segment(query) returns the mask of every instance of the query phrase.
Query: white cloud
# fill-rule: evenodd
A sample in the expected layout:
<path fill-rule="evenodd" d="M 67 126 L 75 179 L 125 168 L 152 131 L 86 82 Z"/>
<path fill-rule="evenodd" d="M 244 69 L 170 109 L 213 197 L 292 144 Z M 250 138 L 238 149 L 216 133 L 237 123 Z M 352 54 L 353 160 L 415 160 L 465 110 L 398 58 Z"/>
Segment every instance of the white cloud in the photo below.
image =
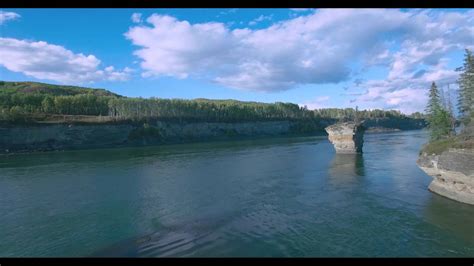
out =
<path fill-rule="evenodd" d="M 317 98 L 316 97 L 316 101 L 320 102 L 329 100 L 331 98 L 328 96 L 321 96 Z"/>
<path fill-rule="evenodd" d="M 230 8 L 232 9 L 227 9 L 226 11 L 222 11 L 215 17 L 219 17 L 234 13 L 238 11 L 238 8 Z"/>
<path fill-rule="evenodd" d="M 231 29 L 223 23 L 213 22 L 193 24 L 187 21 L 181 21 L 173 17 L 154 14 L 147 19 L 148 24 L 131 27 L 125 36 L 137 47 L 135 54 L 141 61 L 144 76 L 173 76 L 179 78 L 194 76 L 211 80 L 223 86 L 246 90 L 269 91 L 279 91 L 291 89 L 299 85 L 312 84 L 338 83 L 358 77 L 358 73 L 374 66 L 383 66 L 389 70 L 386 79 L 365 82 L 360 97 L 352 100 L 367 103 L 375 92 L 379 93 L 384 107 L 401 106 L 406 102 L 397 99 L 417 92 L 433 79 L 454 79 L 456 74 L 443 63 L 444 58 L 451 52 L 474 46 L 472 37 L 474 32 L 474 10 L 461 13 L 447 11 L 413 10 L 408 12 L 392 9 L 319 9 L 307 15 L 279 22 L 262 29 Z M 401 90 L 404 94 L 394 93 Z M 360 65 L 359 69 L 353 65 Z"/>
<path fill-rule="evenodd" d="M 290 8 L 291 11 L 298 12 L 304 12 L 314 10 L 311 8 Z"/>
<path fill-rule="evenodd" d="M 130 74 L 130 69 L 127 68 L 122 71 L 116 71 L 112 65 L 102 70 L 100 67 L 101 61 L 93 55 L 85 55 L 81 53 L 77 54 L 61 46 L 52 44 L 42 41 L 37 42 L 10 38 L 0 38 L 0 65 L 11 71 L 23 73 L 23 74 L 40 79 L 52 80 L 64 83 L 82 83 L 99 81 L 103 80 L 116 81 L 123 81 L 129 79 Z"/>
<path fill-rule="evenodd" d="M 140 13 L 133 13 L 131 17 L 132 22 L 135 23 L 141 23 L 142 21 L 142 14 Z"/>
<path fill-rule="evenodd" d="M 383 86 L 381 87 L 372 87 L 367 89 L 366 93 L 352 101 L 347 105 L 352 107 L 359 106 L 359 109 L 397 109 L 404 113 L 412 113 L 418 111 L 422 111 L 426 103 L 427 97 L 426 92 L 426 88 L 406 88 L 398 90 L 391 90 Z"/>
<path fill-rule="evenodd" d="M 145 26 L 139 26 L 133 27 L 126 33 L 126 37 L 131 40 L 135 45 L 143 47 L 135 52 L 135 55 L 142 59 L 141 66 L 145 71 L 143 76 L 164 75 L 180 78 L 186 78 L 190 73 L 199 72 L 205 69 L 211 70 L 217 66 L 224 64 L 226 60 L 231 60 L 233 56 L 231 50 L 235 43 L 233 43 L 233 37 L 223 23 L 217 23 L 191 24 L 186 21 L 178 21 L 175 17 L 155 15 L 148 17 L 147 22 L 153 25 L 152 28 Z"/>
<path fill-rule="evenodd" d="M 360 89 L 365 91 L 360 94 L 355 94 L 356 97 L 351 100 L 350 105 L 353 106 L 358 105 L 367 108 L 396 109 L 400 110 L 405 113 L 410 113 L 418 111 L 423 111 L 426 105 L 428 88 L 434 80 L 438 85 L 438 87 L 443 88 L 450 84 L 454 85 L 459 73 L 450 69 L 446 69 L 445 60 L 440 60 L 440 63 L 423 71 L 417 71 L 421 73 L 416 78 L 409 74 L 394 78 L 389 78 L 382 80 L 370 80 L 360 85 Z M 457 87 L 451 86 L 451 90 Z"/>
<path fill-rule="evenodd" d="M 248 24 L 251 26 L 253 26 L 259 23 L 259 22 L 266 21 L 266 20 L 271 21 L 273 18 L 273 13 L 272 15 L 268 15 L 268 16 L 261 15 L 255 19 L 249 22 Z"/>
<path fill-rule="evenodd" d="M 428 16 L 428 12 L 422 12 L 412 17 L 414 21 L 413 35 L 401 42 L 399 50 L 386 58 L 388 62 L 388 76 L 382 80 L 372 80 L 365 82 L 362 86 L 366 91 L 359 96 L 351 100 L 351 105 L 360 104 L 364 106 L 375 106 L 379 108 L 398 109 L 406 113 L 411 113 L 417 111 L 423 111 L 426 105 L 428 89 L 432 82 L 436 82 L 439 87 L 443 88 L 448 84 L 455 85 L 459 73 L 447 66 L 449 59 L 445 56 L 452 51 L 460 51 L 466 48 L 474 49 L 474 40 L 472 36 L 466 40 L 465 35 L 459 35 L 458 32 L 474 32 L 473 10 L 464 14 L 440 13 L 433 17 Z M 451 90 L 457 87 L 451 85 Z M 426 28 L 421 24 L 426 23 Z"/>
<path fill-rule="evenodd" d="M 21 17 L 20 15 L 14 12 L 7 12 L 0 10 L 0 25 L 1 25 L 7 21 L 9 20 L 13 20 L 17 19 Z"/>
<path fill-rule="evenodd" d="M 326 102 L 329 101 L 330 97 L 328 96 L 320 96 L 315 99 L 311 101 L 300 104 L 301 107 L 305 106 L 310 110 L 325 108 L 327 108 Z"/>

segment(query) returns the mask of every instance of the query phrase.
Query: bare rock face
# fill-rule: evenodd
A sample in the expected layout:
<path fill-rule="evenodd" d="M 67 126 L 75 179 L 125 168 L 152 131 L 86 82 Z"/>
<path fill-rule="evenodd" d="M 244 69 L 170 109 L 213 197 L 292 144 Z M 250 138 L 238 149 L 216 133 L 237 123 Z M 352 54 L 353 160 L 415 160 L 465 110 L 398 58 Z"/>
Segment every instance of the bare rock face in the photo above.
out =
<path fill-rule="evenodd" d="M 337 153 L 354 154 L 352 153 L 362 153 L 364 128 L 361 123 L 349 122 L 342 123 L 338 123 L 327 127 L 325 129 L 329 135 L 329 140 L 334 146 Z"/>
<path fill-rule="evenodd" d="M 238 137 L 265 136 L 283 136 L 289 133 L 293 125 L 291 121 L 276 121 L 229 123 L 208 123 L 204 122 L 186 123 L 157 121 L 148 125 L 156 130 L 150 135 L 146 133 L 141 125 L 132 123 L 126 124 L 82 124 L 72 125 L 60 123 L 56 124 L 45 124 L 9 126 L 0 126 L 0 155 L 4 153 L 11 153 L 58 150 L 108 148 L 131 146 L 158 145 L 164 143 L 174 143 L 191 142 L 224 139 L 230 139 Z"/>
<path fill-rule="evenodd" d="M 443 152 L 439 155 L 430 155 L 426 153 L 422 153 L 417 161 L 418 166 L 429 175 L 434 178 L 429 186 L 429 190 L 445 197 L 461 202 L 474 205 L 474 151 L 467 149 L 450 149 Z"/>

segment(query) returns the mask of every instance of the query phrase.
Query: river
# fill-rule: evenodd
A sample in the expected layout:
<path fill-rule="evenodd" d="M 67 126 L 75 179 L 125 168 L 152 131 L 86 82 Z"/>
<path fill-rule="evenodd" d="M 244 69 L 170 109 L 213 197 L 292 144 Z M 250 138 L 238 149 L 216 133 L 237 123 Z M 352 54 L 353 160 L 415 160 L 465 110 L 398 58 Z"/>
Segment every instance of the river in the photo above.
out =
<path fill-rule="evenodd" d="M 474 257 L 474 206 L 456 202 L 429 192 L 427 188 L 432 179 L 416 166 L 418 151 L 427 138 L 426 131 L 405 131 L 379 134 L 365 134 L 364 155 L 337 155 L 326 137 L 280 138 L 172 145 L 156 147 L 55 152 L 0 156 L 0 257 L 41 257 L 122 256 L 155 257 L 161 256 L 182 257 L 354 257 Z"/>

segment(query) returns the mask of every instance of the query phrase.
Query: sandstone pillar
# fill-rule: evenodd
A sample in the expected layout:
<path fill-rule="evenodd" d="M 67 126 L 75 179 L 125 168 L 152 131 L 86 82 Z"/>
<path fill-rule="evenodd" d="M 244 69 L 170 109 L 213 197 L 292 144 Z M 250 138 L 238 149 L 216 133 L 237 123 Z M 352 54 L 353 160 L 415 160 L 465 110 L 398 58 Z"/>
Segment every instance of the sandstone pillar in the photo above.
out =
<path fill-rule="evenodd" d="M 362 153 L 363 140 L 364 128 L 361 123 L 349 122 L 345 122 L 343 123 L 339 123 L 326 127 L 325 129 L 329 135 L 329 140 L 334 146 L 336 153 Z"/>

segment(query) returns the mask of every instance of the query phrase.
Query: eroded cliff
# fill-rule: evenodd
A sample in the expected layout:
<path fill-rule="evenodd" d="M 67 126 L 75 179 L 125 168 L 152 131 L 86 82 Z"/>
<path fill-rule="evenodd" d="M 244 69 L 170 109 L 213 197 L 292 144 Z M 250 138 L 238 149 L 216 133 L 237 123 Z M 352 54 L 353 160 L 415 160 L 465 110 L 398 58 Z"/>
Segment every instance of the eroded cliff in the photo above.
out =
<path fill-rule="evenodd" d="M 433 178 L 433 180 L 429 186 L 429 190 L 445 197 L 461 202 L 474 205 L 474 169 L 473 165 L 474 159 L 474 150 L 468 149 L 449 149 L 439 154 L 429 154 L 425 152 L 422 152 L 417 162 L 420 168 Z"/>
<path fill-rule="evenodd" d="M 211 140 L 231 139 L 244 137 L 275 136 L 294 134 L 302 134 L 303 130 L 297 122 L 287 121 L 255 122 L 231 123 L 208 123 L 204 122 L 188 123 L 158 121 L 153 123 L 129 124 L 47 124 L 4 126 L 0 126 L 0 153 L 43 151 L 76 149 L 109 148 L 129 146 L 152 145 L 167 143 L 178 143 Z"/>

